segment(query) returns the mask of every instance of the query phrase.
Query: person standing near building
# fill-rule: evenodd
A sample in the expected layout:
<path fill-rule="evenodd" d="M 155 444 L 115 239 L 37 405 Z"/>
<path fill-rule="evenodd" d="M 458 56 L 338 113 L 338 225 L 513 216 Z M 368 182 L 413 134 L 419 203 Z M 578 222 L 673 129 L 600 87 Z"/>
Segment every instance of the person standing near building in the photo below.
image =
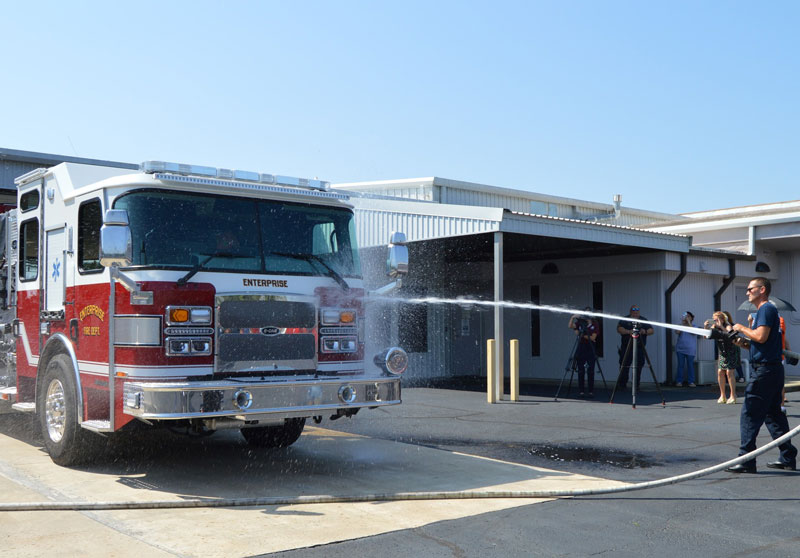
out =
<path fill-rule="evenodd" d="M 677 331 L 677 341 L 675 347 L 677 358 L 677 371 L 676 384 L 682 384 L 685 380 L 690 384 L 695 384 L 695 375 L 694 362 L 697 350 L 697 336 L 691 333 L 682 331 Z M 685 311 L 682 317 L 681 325 L 694 327 L 693 321 L 694 315 L 689 311 Z M 684 376 L 684 370 L 686 370 L 686 376 Z"/>
<path fill-rule="evenodd" d="M 620 373 L 616 383 L 617 387 L 626 388 L 633 356 L 633 347 L 631 346 L 634 324 L 638 324 L 639 334 L 639 345 L 637 349 L 639 353 L 637 359 L 636 373 L 637 385 L 640 385 L 641 375 L 645 360 L 644 349 L 648 335 L 652 335 L 655 331 L 650 324 L 646 323 L 647 318 L 640 315 L 640 307 L 637 305 L 631 305 L 628 316 L 629 320 L 619 320 L 617 330 L 621 337 L 621 344 L 619 349 L 620 363 Z"/>
<path fill-rule="evenodd" d="M 752 380 L 745 389 L 745 398 L 740 419 L 740 430 L 741 442 L 739 455 L 744 455 L 756 449 L 756 439 L 762 423 L 766 425 L 773 439 L 779 438 L 789 431 L 788 419 L 781 411 L 781 394 L 784 382 L 784 370 L 782 362 L 781 339 L 778 311 L 774 305 L 768 303 L 768 298 L 771 291 L 771 282 L 763 277 L 756 277 L 750 281 L 747 289 L 748 299 L 758 309 L 751 329 L 739 323 L 733 325 L 733 329 L 748 338 L 751 352 L 751 364 L 754 369 Z M 797 450 L 789 440 L 780 445 L 780 459 L 766 464 L 771 468 L 790 470 L 796 470 Z M 728 472 L 741 473 L 756 473 L 756 461 L 753 459 L 728 468 Z"/>
<path fill-rule="evenodd" d="M 740 347 L 734 344 L 733 340 L 727 339 L 716 339 L 718 358 L 718 383 L 720 391 L 720 397 L 717 402 L 721 404 L 736 404 L 736 390 L 735 373 L 737 366 L 741 365 L 740 351 Z M 718 311 L 713 314 L 712 320 L 708 320 L 703 324 L 707 328 L 714 328 L 723 332 L 727 332 L 731 330 L 733 321 L 729 312 Z M 730 389 L 730 397 L 726 398 L 725 394 L 726 379 Z"/>
<path fill-rule="evenodd" d="M 595 355 L 594 343 L 597 337 L 599 329 L 598 323 L 589 316 L 573 315 L 569 321 L 568 327 L 574 330 L 579 339 L 575 351 L 574 357 L 578 375 L 579 395 L 584 397 L 584 375 L 586 375 L 588 392 L 588 397 L 593 397 Z M 592 308 L 586 307 L 586 312 L 593 312 Z"/>

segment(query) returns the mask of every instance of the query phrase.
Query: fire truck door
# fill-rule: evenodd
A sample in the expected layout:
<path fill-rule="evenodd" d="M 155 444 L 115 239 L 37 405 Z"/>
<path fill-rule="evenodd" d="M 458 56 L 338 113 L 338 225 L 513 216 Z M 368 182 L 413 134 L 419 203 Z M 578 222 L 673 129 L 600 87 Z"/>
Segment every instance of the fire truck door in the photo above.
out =
<path fill-rule="evenodd" d="M 45 286 L 45 312 L 63 312 L 65 308 L 66 283 L 65 276 L 66 227 L 62 226 L 58 228 L 46 231 L 46 262 L 45 275 L 46 279 Z"/>

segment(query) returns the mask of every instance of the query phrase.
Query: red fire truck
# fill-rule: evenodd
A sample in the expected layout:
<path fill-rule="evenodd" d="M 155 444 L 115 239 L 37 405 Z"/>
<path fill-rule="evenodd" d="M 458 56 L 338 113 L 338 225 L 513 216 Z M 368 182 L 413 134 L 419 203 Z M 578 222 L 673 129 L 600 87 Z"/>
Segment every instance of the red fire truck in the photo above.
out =
<path fill-rule="evenodd" d="M 68 466 L 85 460 L 103 436 L 138 425 L 179 427 L 187 432 L 204 433 L 236 427 L 250 444 L 269 447 L 289 446 L 299 438 L 307 418 L 353 416 L 358 410 L 401 403 L 400 378 L 408 363 L 406 352 L 395 346 L 365 360 L 365 289 L 361 273 L 352 208 L 346 195 L 331 190 L 323 181 L 154 161 L 143 163 L 138 171 L 69 163 L 30 172 L 17 179 L 18 207 L 0 216 L 2 251 L 0 293 L 4 312 L 0 398 L 12 403 L 13 410 L 35 412 L 49 454 L 55 463 Z M 395 281 L 380 291 L 397 287 L 407 269 L 408 254 L 402 233 L 393 233 L 386 270 Z"/>

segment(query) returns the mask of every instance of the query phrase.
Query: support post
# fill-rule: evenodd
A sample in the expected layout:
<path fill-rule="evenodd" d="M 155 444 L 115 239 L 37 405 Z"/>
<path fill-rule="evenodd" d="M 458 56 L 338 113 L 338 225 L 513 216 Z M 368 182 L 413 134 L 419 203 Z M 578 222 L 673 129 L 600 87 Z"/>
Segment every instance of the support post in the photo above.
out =
<path fill-rule="evenodd" d="M 495 339 L 487 339 L 487 403 L 496 403 L 496 394 L 495 387 L 496 389 L 495 376 Z"/>
<path fill-rule="evenodd" d="M 494 338 L 496 343 L 495 352 L 495 393 L 498 401 L 503 398 L 504 382 L 504 356 L 503 351 L 505 342 L 504 339 L 504 318 L 503 309 L 500 303 L 503 302 L 504 297 L 503 286 L 504 281 L 503 268 L 503 232 L 494 232 L 494 327 L 495 333 Z"/>
<path fill-rule="evenodd" d="M 513 338 L 510 342 L 509 360 L 510 358 L 510 397 L 511 401 L 519 401 L 519 341 Z"/>

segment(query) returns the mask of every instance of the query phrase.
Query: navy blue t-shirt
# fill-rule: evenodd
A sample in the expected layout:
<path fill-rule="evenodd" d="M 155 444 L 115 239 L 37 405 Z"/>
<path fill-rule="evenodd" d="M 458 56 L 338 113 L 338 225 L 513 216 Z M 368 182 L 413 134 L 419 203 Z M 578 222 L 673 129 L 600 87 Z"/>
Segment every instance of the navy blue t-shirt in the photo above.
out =
<path fill-rule="evenodd" d="M 776 307 L 772 304 L 768 302 L 761 305 L 757 312 L 752 328 L 754 330 L 763 325 L 770 328 L 770 332 L 766 342 L 762 343 L 751 341 L 751 361 L 756 364 L 760 363 L 775 362 L 780 362 L 782 355 L 782 343 L 780 331 L 779 313 Z"/>

